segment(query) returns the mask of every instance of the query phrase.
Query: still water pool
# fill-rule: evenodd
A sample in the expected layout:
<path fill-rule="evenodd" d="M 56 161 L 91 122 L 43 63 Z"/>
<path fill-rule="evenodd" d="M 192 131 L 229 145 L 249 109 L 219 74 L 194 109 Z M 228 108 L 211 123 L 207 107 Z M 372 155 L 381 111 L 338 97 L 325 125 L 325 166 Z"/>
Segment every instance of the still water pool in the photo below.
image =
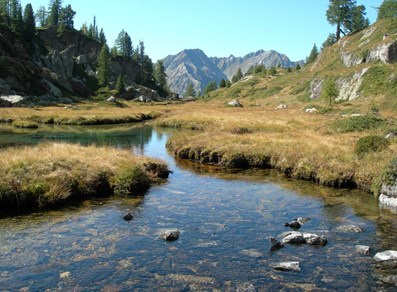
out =
<path fill-rule="evenodd" d="M 271 171 L 260 170 L 240 171 L 226 171 L 217 167 L 209 167 L 175 160 L 165 149 L 166 141 L 171 132 L 146 126 L 125 126 L 115 127 L 70 127 L 17 132 L 5 126 L 0 127 L 0 148 L 46 141 L 64 141 L 83 144 L 112 145 L 118 148 L 127 148 L 136 153 L 165 159 L 173 173 L 166 183 L 152 187 L 144 197 L 123 199 L 117 198 L 91 200 L 59 210 L 24 215 L 10 216 L 3 214 L 0 220 L 0 291 L 86 291 L 301 291 L 395 291 L 395 285 L 385 283 L 384 277 L 396 272 L 392 270 L 382 270 L 372 259 L 374 252 L 396 248 L 397 215 L 378 208 L 376 201 L 368 194 L 350 190 L 334 190 L 295 180 L 290 180 Z M 322 247 L 288 244 L 280 250 L 272 251 L 268 238 L 289 230 L 283 224 L 300 216 L 313 219 L 301 227 L 301 231 L 325 235 L 329 243 Z M 299 261 L 301 272 L 286 272 L 274 270 L 271 265 L 286 261 Z M 158 237 L 162 230 L 177 227 L 181 232 L 180 240 L 167 243 Z M 342 233 L 335 230 L 340 225 L 353 224 L 364 229 L 361 233 Z M 358 254 L 355 245 L 370 245 L 373 249 L 371 256 Z M 129 222 L 123 221 L 122 216 L 129 211 L 135 218 Z"/>

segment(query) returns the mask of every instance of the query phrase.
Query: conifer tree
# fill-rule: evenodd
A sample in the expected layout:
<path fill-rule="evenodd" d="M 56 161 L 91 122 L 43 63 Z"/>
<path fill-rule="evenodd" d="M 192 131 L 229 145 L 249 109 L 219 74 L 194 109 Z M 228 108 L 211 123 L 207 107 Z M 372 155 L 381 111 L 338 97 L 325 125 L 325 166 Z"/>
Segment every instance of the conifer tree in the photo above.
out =
<path fill-rule="evenodd" d="M 336 41 L 340 40 L 341 33 L 346 34 L 343 30 L 343 25 L 347 23 L 351 18 L 352 10 L 355 5 L 355 0 L 330 0 L 328 9 L 326 12 L 327 19 L 329 23 L 336 26 Z"/>
<path fill-rule="evenodd" d="M 226 86 L 226 80 L 222 78 L 222 79 L 219 84 L 219 88 L 225 88 Z"/>
<path fill-rule="evenodd" d="M 34 14 L 33 9 L 31 4 L 27 4 L 24 11 L 24 35 L 25 39 L 30 40 L 32 40 L 36 32 L 36 26 Z"/>
<path fill-rule="evenodd" d="M 45 6 L 40 6 L 36 12 L 36 20 L 41 28 L 46 26 L 47 16 L 48 15 Z"/>
<path fill-rule="evenodd" d="M 378 9 L 378 14 L 377 18 L 378 20 L 382 19 L 387 18 L 397 17 L 397 0 L 384 0 Z"/>
<path fill-rule="evenodd" d="M 130 37 L 127 32 L 123 30 L 119 33 L 118 37 L 115 42 L 115 46 L 117 47 L 119 55 L 130 58 L 132 58 L 133 54 L 132 42 Z"/>
<path fill-rule="evenodd" d="M 110 78 L 110 56 L 109 49 L 106 43 L 102 47 L 101 51 L 98 58 L 98 85 L 102 87 L 107 85 Z"/>
<path fill-rule="evenodd" d="M 212 82 L 208 83 L 204 90 L 204 95 L 206 95 L 213 91 L 217 89 L 217 86 L 216 81 L 210 81 Z"/>
<path fill-rule="evenodd" d="M 309 64 L 314 62 L 317 58 L 319 53 L 316 45 L 315 43 L 311 51 L 309 56 L 308 56 L 306 60 L 306 64 Z"/>
<path fill-rule="evenodd" d="M 238 70 L 234 76 L 232 78 L 232 82 L 235 83 L 242 79 L 243 77 L 242 71 L 241 68 L 238 68 Z"/>
<path fill-rule="evenodd" d="M 116 84 L 116 90 L 118 94 L 121 94 L 124 90 L 124 78 L 123 74 L 120 74 L 117 79 Z"/>
<path fill-rule="evenodd" d="M 322 45 L 322 49 L 323 49 L 330 46 L 334 45 L 336 42 L 336 38 L 335 34 L 331 33 L 331 35 L 330 33 L 327 39 L 326 39 Z"/>
<path fill-rule="evenodd" d="M 24 27 L 24 23 L 22 13 L 22 9 L 21 4 L 19 0 L 10 0 L 10 10 L 11 30 L 16 33 L 20 34 L 23 33 Z"/>
<path fill-rule="evenodd" d="M 165 70 L 164 62 L 161 60 L 159 60 L 155 65 L 153 74 L 156 82 L 156 85 L 160 91 L 162 91 L 163 94 L 167 94 L 169 90 L 168 89 L 167 80 L 167 76 Z"/>
<path fill-rule="evenodd" d="M 105 34 L 103 28 L 101 28 L 99 35 L 99 41 L 101 44 L 105 44 L 107 42 Z"/>
<path fill-rule="evenodd" d="M 61 9 L 59 17 L 59 25 L 63 26 L 63 27 L 71 29 L 74 28 L 74 17 L 76 13 L 72 8 L 70 4 L 65 7 Z"/>
<path fill-rule="evenodd" d="M 358 5 L 360 6 L 355 6 L 352 8 L 351 15 L 351 19 L 344 23 L 344 25 L 348 31 L 352 33 L 355 32 L 362 30 L 367 27 L 369 26 L 369 19 L 365 17 L 366 13 L 366 9 L 364 5 Z"/>
<path fill-rule="evenodd" d="M 333 78 L 327 78 L 325 82 L 322 94 L 322 98 L 324 98 L 329 104 L 331 106 L 335 98 L 337 98 L 339 94 L 339 92 L 336 86 L 335 81 Z"/>
<path fill-rule="evenodd" d="M 54 25 L 58 25 L 59 23 L 59 19 L 62 7 L 62 0 L 51 0 L 50 2 L 48 16 L 47 25 L 51 26 Z"/>
<path fill-rule="evenodd" d="M 9 25 L 10 25 L 10 0 L 0 0 L 0 24 Z"/>

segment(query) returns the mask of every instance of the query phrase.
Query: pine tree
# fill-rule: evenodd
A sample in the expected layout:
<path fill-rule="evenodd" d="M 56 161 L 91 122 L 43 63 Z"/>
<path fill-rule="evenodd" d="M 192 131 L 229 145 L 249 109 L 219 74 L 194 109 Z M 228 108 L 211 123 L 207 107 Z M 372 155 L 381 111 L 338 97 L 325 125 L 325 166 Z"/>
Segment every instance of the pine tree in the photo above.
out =
<path fill-rule="evenodd" d="M 212 82 L 208 83 L 204 90 L 204 95 L 206 95 L 213 91 L 217 89 L 217 86 L 216 81 L 210 81 Z"/>
<path fill-rule="evenodd" d="M 145 55 L 143 63 L 143 67 L 142 67 L 144 72 L 146 72 L 150 74 L 153 74 L 153 70 L 154 70 L 153 66 L 153 62 L 152 61 L 148 55 Z"/>
<path fill-rule="evenodd" d="M 99 41 L 101 44 L 105 44 L 107 42 L 105 34 L 103 28 L 101 28 L 99 35 Z"/>
<path fill-rule="evenodd" d="M 346 34 L 342 29 L 344 25 L 350 21 L 352 14 L 352 10 L 355 5 L 355 0 L 330 0 L 329 6 L 326 14 L 328 22 L 332 25 L 336 25 L 336 41 L 340 40 L 341 33 Z"/>
<path fill-rule="evenodd" d="M 397 0 L 384 0 L 378 9 L 378 14 L 377 18 L 378 20 L 382 19 L 387 18 L 397 17 Z"/>
<path fill-rule="evenodd" d="M 335 44 L 336 42 L 336 38 L 335 34 L 331 34 L 333 33 L 329 34 L 328 38 L 326 39 L 322 45 L 322 49 L 327 48 L 325 47 L 329 47 Z"/>
<path fill-rule="evenodd" d="M 51 0 L 50 2 L 48 16 L 47 25 L 51 26 L 54 25 L 58 25 L 59 23 L 59 19 L 62 7 L 62 0 Z"/>
<path fill-rule="evenodd" d="M 226 88 L 230 88 L 231 87 L 231 83 L 230 80 L 226 80 Z"/>
<path fill-rule="evenodd" d="M 185 97 L 195 96 L 195 92 L 194 87 L 192 83 L 189 83 L 185 91 L 184 96 Z"/>
<path fill-rule="evenodd" d="M 301 67 L 299 63 L 298 63 L 295 68 L 297 71 L 301 70 Z"/>
<path fill-rule="evenodd" d="M 161 60 L 159 60 L 155 65 L 153 74 L 156 82 L 156 85 L 160 91 L 164 94 L 168 93 L 167 76 L 165 70 L 164 62 Z"/>
<path fill-rule="evenodd" d="M 24 11 L 24 38 L 27 40 L 32 40 L 36 32 L 36 26 L 34 14 L 33 9 L 31 4 L 27 4 Z"/>
<path fill-rule="evenodd" d="M 36 20 L 41 28 L 46 26 L 47 16 L 47 11 L 45 7 L 46 6 L 40 6 L 36 12 Z"/>
<path fill-rule="evenodd" d="M 106 43 L 102 47 L 101 51 L 98 58 L 98 85 L 102 87 L 107 85 L 110 78 L 110 56 L 109 49 Z"/>
<path fill-rule="evenodd" d="M 235 75 L 233 75 L 232 80 L 233 83 L 235 83 L 242 79 L 243 77 L 242 71 L 241 68 L 238 68 L 238 69 Z"/>
<path fill-rule="evenodd" d="M 306 64 L 314 63 L 317 58 L 319 53 L 316 44 L 314 44 L 314 45 L 310 53 L 310 54 L 306 59 Z"/>
<path fill-rule="evenodd" d="M 353 33 L 364 29 L 365 28 L 369 26 L 369 19 L 365 17 L 366 13 L 366 9 L 364 5 L 358 5 L 360 6 L 355 6 L 352 8 L 351 15 L 351 19 L 347 21 L 344 25 L 349 32 Z"/>
<path fill-rule="evenodd" d="M 222 79 L 219 84 L 219 88 L 225 88 L 226 86 L 226 80 L 224 79 Z"/>
<path fill-rule="evenodd" d="M 72 8 L 70 4 L 63 8 L 61 9 L 59 17 L 59 25 L 63 26 L 63 27 L 71 29 L 74 28 L 74 17 L 76 13 Z"/>
<path fill-rule="evenodd" d="M 117 79 L 116 84 L 116 90 L 118 94 L 121 94 L 124 90 L 124 78 L 123 74 L 120 74 Z"/>
<path fill-rule="evenodd" d="M 9 25 L 10 25 L 10 0 L 0 0 L 0 24 Z"/>
<path fill-rule="evenodd" d="M 324 98 L 329 104 L 331 106 L 335 98 L 337 98 L 339 94 L 339 92 L 336 86 L 335 81 L 333 78 L 327 78 L 325 82 L 322 94 L 322 98 Z"/>
<path fill-rule="evenodd" d="M 19 0 L 11 0 L 10 3 L 10 7 L 11 25 L 11 29 L 14 33 L 21 34 L 23 33 L 24 27 L 24 23 L 22 13 L 22 9 L 21 4 Z"/>
<path fill-rule="evenodd" d="M 269 69 L 269 73 L 273 76 L 275 76 L 277 73 L 276 67 L 272 67 Z"/>
<path fill-rule="evenodd" d="M 119 34 L 118 37 L 115 42 L 115 46 L 117 47 L 119 55 L 130 58 L 132 58 L 133 54 L 132 42 L 130 37 L 126 31 L 122 30 Z"/>

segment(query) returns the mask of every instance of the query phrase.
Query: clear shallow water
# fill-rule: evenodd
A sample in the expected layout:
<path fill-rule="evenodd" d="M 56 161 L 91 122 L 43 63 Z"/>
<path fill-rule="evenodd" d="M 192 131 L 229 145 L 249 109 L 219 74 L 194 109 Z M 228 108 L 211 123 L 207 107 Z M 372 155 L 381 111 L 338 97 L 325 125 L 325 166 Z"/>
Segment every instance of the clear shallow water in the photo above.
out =
<path fill-rule="evenodd" d="M 22 144 L 34 144 L 43 140 L 52 140 L 110 145 L 166 160 L 174 172 L 166 183 L 151 188 L 144 198 L 91 200 L 61 210 L 2 218 L 0 222 L 0 290 L 15 291 L 26 287 L 32 291 L 55 289 L 66 291 L 129 291 L 133 290 L 188 291 L 194 290 L 265 291 L 351 290 L 356 291 L 395 290 L 394 286 L 387 285 L 378 280 L 378 276 L 389 273 L 380 270 L 369 256 L 358 255 L 355 251 L 355 244 L 373 245 L 374 251 L 396 248 L 397 216 L 379 208 L 371 196 L 355 191 L 322 188 L 309 183 L 287 179 L 270 171 L 225 171 L 221 168 L 201 166 L 190 162 L 175 161 L 166 151 L 164 146 L 169 132 L 153 129 L 149 126 L 121 126 L 117 127 L 102 127 L 60 128 L 16 133 L 10 128 L 0 127 L 0 143 L 2 147 Z M 282 225 L 298 216 L 311 217 L 311 221 L 302 227 L 301 231 L 327 235 L 329 242 L 325 247 L 288 245 L 279 251 L 271 252 L 268 236 L 274 236 L 289 230 Z M 300 261 L 301 272 L 282 272 L 273 270 L 271 264 L 282 261 Z M 169 244 L 158 238 L 161 230 L 178 227 L 181 231 L 180 239 Z M 343 224 L 354 224 L 364 228 L 364 233 L 338 233 L 333 230 Z M 129 224 L 120 217 L 130 211 L 135 217 Z"/>

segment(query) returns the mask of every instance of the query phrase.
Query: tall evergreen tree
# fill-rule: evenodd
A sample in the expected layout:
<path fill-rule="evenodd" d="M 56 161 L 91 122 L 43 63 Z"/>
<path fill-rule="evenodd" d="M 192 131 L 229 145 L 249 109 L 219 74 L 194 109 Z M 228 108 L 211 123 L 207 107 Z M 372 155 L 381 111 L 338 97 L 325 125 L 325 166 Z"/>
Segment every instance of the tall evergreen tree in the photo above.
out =
<path fill-rule="evenodd" d="M 235 83 L 242 79 L 243 77 L 242 71 L 241 68 L 238 68 L 238 72 L 237 70 L 236 74 L 234 74 L 232 78 L 232 82 Z"/>
<path fill-rule="evenodd" d="M 165 70 L 164 62 L 161 60 L 159 60 L 155 65 L 153 74 L 156 82 L 156 85 L 160 91 L 162 91 L 163 94 L 167 94 L 168 93 L 167 76 Z"/>
<path fill-rule="evenodd" d="M 63 27 L 71 29 L 74 28 L 74 18 L 76 13 L 72 8 L 70 4 L 65 7 L 61 9 L 59 17 L 59 25 L 63 26 Z"/>
<path fill-rule="evenodd" d="M 222 78 L 222 79 L 219 84 L 219 88 L 225 88 L 226 86 L 226 80 Z"/>
<path fill-rule="evenodd" d="M 98 58 L 98 69 L 97 67 L 98 75 L 98 85 L 102 87 L 107 85 L 109 81 L 110 77 L 110 56 L 109 49 L 106 43 L 102 46 L 102 48 Z"/>
<path fill-rule="evenodd" d="M 153 66 L 153 62 L 152 61 L 148 55 L 145 55 L 143 63 L 143 67 L 142 67 L 144 71 L 150 74 L 153 74 L 153 70 L 154 70 Z"/>
<path fill-rule="evenodd" d="M 30 3 L 26 5 L 24 12 L 24 35 L 25 39 L 27 39 L 31 40 L 35 34 L 36 32 L 36 27 L 35 18 L 32 6 Z"/>
<path fill-rule="evenodd" d="M 21 4 L 19 0 L 10 0 L 10 9 L 11 23 L 11 27 L 12 31 L 19 34 L 23 33 L 24 28 L 24 24 Z"/>
<path fill-rule="evenodd" d="M 117 79 L 116 84 L 116 90 L 118 94 L 122 93 L 124 90 L 124 78 L 123 74 L 120 74 Z"/>
<path fill-rule="evenodd" d="M 126 57 L 132 58 L 133 54 L 132 42 L 130 37 L 127 32 L 123 30 L 119 33 L 118 37 L 115 42 L 115 46 L 117 47 L 119 55 Z"/>
<path fill-rule="evenodd" d="M 10 0 L 0 0 L 0 24 L 9 25 L 10 25 Z"/>
<path fill-rule="evenodd" d="M 62 7 L 62 0 L 51 0 L 49 5 L 49 9 L 48 16 L 47 25 L 51 26 L 53 25 L 57 25 L 59 24 L 59 20 Z"/>
<path fill-rule="evenodd" d="M 388 18 L 397 17 L 397 0 L 384 0 L 378 9 L 378 15 L 377 19 L 379 20 L 381 19 Z"/>
<path fill-rule="evenodd" d="M 45 6 L 41 5 L 36 12 L 36 21 L 40 27 L 44 27 L 46 26 L 47 16 L 48 15 Z"/>
<path fill-rule="evenodd" d="M 332 25 L 336 25 L 336 42 L 341 38 L 341 33 L 346 34 L 343 30 L 343 25 L 350 21 L 352 13 L 352 10 L 355 5 L 355 0 L 330 0 L 328 9 L 326 12 L 328 22 Z"/>
<path fill-rule="evenodd" d="M 322 45 L 322 49 L 327 48 L 325 47 L 329 47 L 335 44 L 336 42 L 336 35 L 332 33 L 327 37 L 327 38 Z"/>
<path fill-rule="evenodd" d="M 210 93 L 212 91 L 216 90 L 217 88 L 217 86 L 216 81 L 210 81 L 212 82 L 208 83 L 204 90 L 204 95 L 206 95 Z"/>
<path fill-rule="evenodd" d="M 367 27 L 369 26 L 369 19 L 365 17 L 366 13 L 366 9 L 364 5 L 358 5 L 360 6 L 355 6 L 352 8 L 351 15 L 351 19 L 345 22 L 344 25 L 349 32 L 356 32 L 362 30 Z"/>
<path fill-rule="evenodd" d="M 99 35 L 99 41 L 101 44 L 105 44 L 107 42 L 105 34 L 103 28 L 101 28 Z"/>
<path fill-rule="evenodd" d="M 314 44 L 309 56 L 306 59 L 306 64 L 314 63 L 317 58 L 319 53 L 316 44 Z"/>

